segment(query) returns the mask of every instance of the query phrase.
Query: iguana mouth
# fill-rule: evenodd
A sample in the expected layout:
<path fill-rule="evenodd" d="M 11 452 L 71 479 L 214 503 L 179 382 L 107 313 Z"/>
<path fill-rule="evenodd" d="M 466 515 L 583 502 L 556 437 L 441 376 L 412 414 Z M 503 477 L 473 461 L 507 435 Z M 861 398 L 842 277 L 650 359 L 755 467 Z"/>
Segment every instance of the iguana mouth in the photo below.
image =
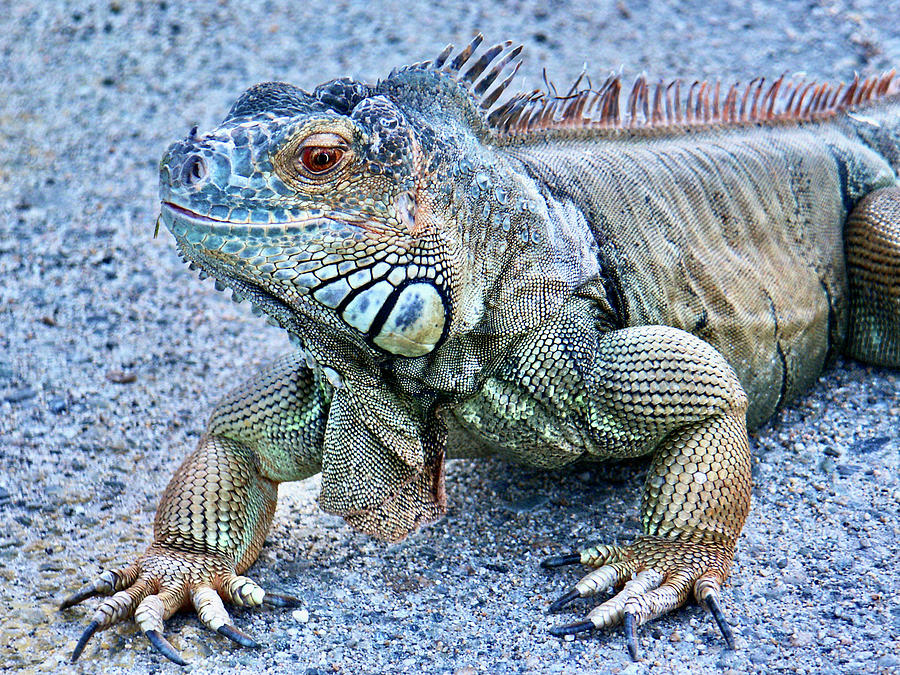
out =
<path fill-rule="evenodd" d="M 305 227 L 308 233 L 311 228 L 323 225 L 329 225 L 348 226 L 372 234 L 384 234 L 394 231 L 390 228 L 376 221 L 344 213 L 327 215 L 316 214 L 305 218 L 275 222 L 232 221 L 219 219 L 193 211 L 183 206 L 164 200 L 161 204 L 161 211 L 164 215 L 167 210 L 174 216 L 191 222 L 195 224 L 202 224 L 215 230 L 222 227 L 230 229 L 236 227 L 276 228 L 281 227 Z"/>
<path fill-rule="evenodd" d="M 273 292 L 257 281 L 238 275 L 229 273 L 213 262 L 215 258 L 203 254 L 184 233 L 176 233 L 165 217 L 163 219 L 175 238 L 179 252 L 184 260 L 189 263 L 192 269 L 199 268 L 201 280 L 209 276 L 214 277 L 216 290 L 223 292 L 227 289 L 232 289 L 232 300 L 238 304 L 249 298 L 254 314 L 265 314 L 271 324 L 287 329 L 290 319 L 296 310 Z M 162 201 L 162 211 L 165 216 L 168 209 L 169 216 L 197 223 L 202 223 L 213 230 L 217 226 L 232 227 L 240 224 L 220 220 L 194 212 L 171 202 Z"/>
<path fill-rule="evenodd" d="M 167 209 L 176 217 L 196 223 L 201 223 L 214 227 L 224 226 L 229 228 L 234 227 L 260 227 L 265 228 L 283 226 L 308 226 L 315 223 L 328 222 L 335 222 L 355 226 L 360 226 L 351 219 L 338 219 L 317 214 L 304 218 L 274 222 L 235 221 L 219 219 L 196 212 L 178 204 L 168 201 L 161 201 L 161 210 L 164 214 Z"/>
<path fill-rule="evenodd" d="M 161 204 L 163 208 L 167 208 L 175 212 L 176 214 L 189 219 L 203 221 L 216 224 L 237 224 L 232 222 L 216 219 L 190 210 L 168 201 L 163 201 Z"/>

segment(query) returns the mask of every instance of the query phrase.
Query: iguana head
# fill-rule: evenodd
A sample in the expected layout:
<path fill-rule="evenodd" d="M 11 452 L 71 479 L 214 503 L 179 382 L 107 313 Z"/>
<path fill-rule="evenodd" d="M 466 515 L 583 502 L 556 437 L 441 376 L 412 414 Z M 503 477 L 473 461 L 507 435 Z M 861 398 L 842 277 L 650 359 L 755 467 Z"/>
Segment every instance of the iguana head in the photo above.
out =
<path fill-rule="evenodd" d="M 192 133 L 166 150 L 160 169 L 162 217 L 186 257 L 284 324 L 300 315 L 328 328 L 346 340 L 381 357 L 419 357 L 432 351 L 448 336 L 464 282 L 462 234 L 448 212 L 449 173 L 464 154 L 458 146 L 478 135 L 481 122 L 475 99 L 462 85 L 453 63 L 441 70 L 446 53 L 439 64 L 421 64 L 404 69 L 374 86 L 345 79 L 329 82 L 308 93 L 284 83 L 254 85 L 236 101 L 222 124 L 207 134 Z M 480 65 L 484 69 L 506 44 Z M 459 123 L 447 133 L 450 116 Z"/>

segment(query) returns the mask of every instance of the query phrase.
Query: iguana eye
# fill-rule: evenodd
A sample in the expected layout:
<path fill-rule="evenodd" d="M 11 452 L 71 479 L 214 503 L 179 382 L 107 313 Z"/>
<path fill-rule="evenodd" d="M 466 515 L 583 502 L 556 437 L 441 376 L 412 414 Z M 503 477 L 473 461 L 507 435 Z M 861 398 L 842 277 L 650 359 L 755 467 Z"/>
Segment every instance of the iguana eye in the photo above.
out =
<path fill-rule="evenodd" d="M 340 148 L 330 147 L 313 146 L 311 147 L 306 147 L 301 150 L 299 161 L 304 169 L 311 174 L 316 175 L 320 175 L 332 169 L 340 160 L 344 154 L 344 150 Z"/>
<path fill-rule="evenodd" d="M 348 153 L 349 149 L 347 141 L 340 135 L 332 133 L 315 133 L 302 140 L 296 151 L 294 163 L 297 171 L 307 177 L 316 178 L 323 176 L 339 165 Z"/>

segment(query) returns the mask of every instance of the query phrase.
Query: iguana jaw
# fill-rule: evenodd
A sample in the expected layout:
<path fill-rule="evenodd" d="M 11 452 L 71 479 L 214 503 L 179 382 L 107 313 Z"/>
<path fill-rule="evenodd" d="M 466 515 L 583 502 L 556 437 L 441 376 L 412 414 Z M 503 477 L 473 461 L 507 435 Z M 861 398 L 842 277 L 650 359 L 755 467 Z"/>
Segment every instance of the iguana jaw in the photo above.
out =
<path fill-rule="evenodd" d="M 223 285 L 232 288 L 239 298 L 250 296 L 255 307 L 269 315 L 281 327 L 292 330 L 291 317 L 302 316 L 339 331 L 361 350 L 370 349 L 361 337 L 372 324 L 378 327 L 369 336 L 376 346 L 389 353 L 412 357 L 421 356 L 431 351 L 444 334 L 446 328 L 444 298 L 429 280 L 403 279 L 385 262 L 364 262 L 369 247 L 361 247 L 355 262 L 342 244 L 351 239 L 371 242 L 372 235 L 381 229 L 378 223 L 364 223 L 318 215 L 282 223 L 248 224 L 219 220 L 193 211 L 165 199 L 161 207 L 162 221 L 175 237 L 182 253 Z M 350 275 L 348 281 L 338 275 L 341 266 L 348 263 L 357 264 L 361 271 Z M 302 253 L 305 248 L 333 251 L 316 257 Z M 362 289 L 355 295 L 363 301 L 347 300 L 356 288 Z"/>
<path fill-rule="evenodd" d="M 303 300 L 311 290 L 301 285 L 292 285 L 293 296 L 286 296 L 281 286 L 273 287 L 274 277 L 268 280 L 257 272 L 252 257 L 241 255 L 254 247 L 245 236 L 237 236 L 251 228 L 263 228 L 273 239 L 266 244 L 274 244 L 279 230 L 286 235 L 289 227 L 302 229 L 309 224 L 314 230 L 320 218 L 313 218 L 269 225 L 255 225 L 219 220 L 193 211 L 170 201 L 161 201 L 161 219 L 176 240 L 178 250 L 188 262 L 202 270 L 201 276 L 209 275 L 215 279 L 217 290 L 232 289 L 236 303 L 249 298 L 254 308 L 266 314 L 273 323 L 296 334 L 295 319 L 298 315 L 308 315 L 315 320 L 322 313 L 317 303 Z M 238 248 L 233 242 L 228 254 L 221 250 L 232 241 L 247 245 Z M 256 249 L 265 244 L 258 239 Z"/>
<path fill-rule="evenodd" d="M 186 241 L 184 237 L 173 233 L 176 240 L 176 247 L 184 262 L 189 262 L 191 269 L 200 269 L 200 280 L 213 276 L 216 290 L 224 292 L 229 288 L 232 292 L 231 299 L 238 305 L 249 299 L 253 313 L 257 315 L 265 315 L 267 322 L 274 326 L 282 328 L 288 331 L 292 341 L 299 346 L 303 346 L 296 323 L 297 312 L 274 294 L 258 284 L 231 274 L 224 268 L 200 254 L 197 249 Z M 172 230 L 165 217 L 161 217 L 162 221 Z"/>

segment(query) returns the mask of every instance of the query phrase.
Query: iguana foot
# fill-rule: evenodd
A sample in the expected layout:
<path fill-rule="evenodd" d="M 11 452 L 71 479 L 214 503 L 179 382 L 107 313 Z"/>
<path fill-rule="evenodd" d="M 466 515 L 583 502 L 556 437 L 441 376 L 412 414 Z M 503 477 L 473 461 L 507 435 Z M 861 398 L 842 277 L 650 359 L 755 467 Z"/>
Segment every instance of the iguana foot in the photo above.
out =
<path fill-rule="evenodd" d="M 163 635 L 163 622 L 181 608 L 192 607 L 206 626 L 242 646 L 259 647 L 258 643 L 233 625 L 222 600 L 241 606 L 256 606 L 262 604 L 282 607 L 299 605 L 301 600 L 293 597 L 268 593 L 249 578 L 235 574 L 233 563 L 223 556 L 175 551 L 154 545 L 132 565 L 115 571 L 106 571 L 61 603 L 61 611 L 97 595 L 111 595 L 96 610 L 73 651 L 72 662 L 76 661 L 95 632 L 132 617 L 159 653 L 179 665 L 188 664 Z"/>
<path fill-rule="evenodd" d="M 567 593 L 550 605 L 550 612 L 557 611 L 576 598 L 592 596 L 610 587 L 621 588 L 614 596 L 593 609 L 584 621 L 552 628 L 551 633 L 560 636 L 616 625 L 621 621 L 624 625 L 629 653 L 634 660 L 638 660 L 636 627 L 683 605 L 691 594 L 710 611 L 730 649 L 734 649 L 733 634 L 720 608 L 720 589 L 732 564 L 733 548 L 722 542 L 696 542 L 675 540 L 652 536 L 642 536 L 629 546 L 598 546 L 565 556 L 549 558 L 542 562 L 542 567 L 551 568 L 580 562 L 597 568 L 585 576 Z"/>

